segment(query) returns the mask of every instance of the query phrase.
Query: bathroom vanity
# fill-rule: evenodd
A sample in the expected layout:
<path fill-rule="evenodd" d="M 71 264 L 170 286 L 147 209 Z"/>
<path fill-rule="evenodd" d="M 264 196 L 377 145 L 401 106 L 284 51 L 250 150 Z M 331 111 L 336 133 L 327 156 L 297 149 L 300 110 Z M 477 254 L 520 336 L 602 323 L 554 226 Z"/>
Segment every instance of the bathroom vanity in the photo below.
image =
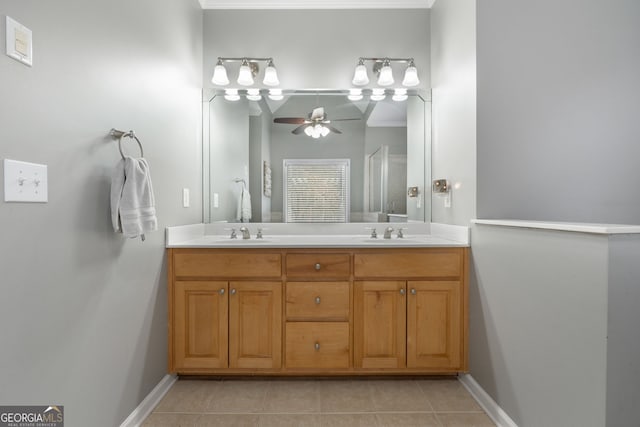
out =
<path fill-rule="evenodd" d="M 169 300 L 169 371 L 182 374 L 231 375 L 322 375 L 439 374 L 467 371 L 468 289 L 468 245 L 434 237 L 412 236 L 406 239 L 369 239 L 365 236 L 325 236 L 279 236 L 256 240 L 230 240 L 225 236 L 207 236 L 167 245 Z"/>

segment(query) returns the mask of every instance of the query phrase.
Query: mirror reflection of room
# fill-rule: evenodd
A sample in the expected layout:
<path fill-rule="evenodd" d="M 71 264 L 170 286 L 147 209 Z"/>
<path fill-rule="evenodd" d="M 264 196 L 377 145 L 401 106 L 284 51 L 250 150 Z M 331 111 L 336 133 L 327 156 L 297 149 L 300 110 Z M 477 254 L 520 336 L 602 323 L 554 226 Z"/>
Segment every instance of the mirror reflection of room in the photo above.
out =
<path fill-rule="evenodd" d="M 321 93 L 287 94 L 281 101 L 262 97 L 258 100 L 241 99 L 236 101 L 227 100 L 224 96 L 215 96 L 209 103 L 209 171 L 205 218 L 212 222 L 388 222 L 424 221 L 425 209 L 407 195 L 408 175 L 413 186 L 423 187 L 425 180 L 424 154 L 425 140 L 425 102 L 417 95 L 401 102 L 388 99 L 373 102 L 368 96 L 356 101 L 349 100 L 347 94 Z"/>

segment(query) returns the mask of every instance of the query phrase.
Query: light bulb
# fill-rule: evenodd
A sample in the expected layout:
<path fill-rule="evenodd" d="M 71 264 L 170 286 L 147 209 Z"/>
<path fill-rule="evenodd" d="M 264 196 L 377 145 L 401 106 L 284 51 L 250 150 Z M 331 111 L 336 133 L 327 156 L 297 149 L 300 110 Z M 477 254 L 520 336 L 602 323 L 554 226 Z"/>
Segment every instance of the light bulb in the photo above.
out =
<path fill-rule="evenodd" d="M 237 83 L 244 86 L 249 86 L 254 84 L 254 82 L 251 69 L 246 60 L 243 60 L 242 64 L 239 70 L 239 73 Z"/>
<path fill-rule="evenodd" d="M 236 101 L 240 100 L 240 96 L 238 94 L 238 90 L 236 89 L 226 89 L 225 92 L 224 98 L 229 101 Z"/>
<path fill-rule="evenodd" d="M 415 66 L 412 61 L 405 71 L 404 78 L 402 84 L 405 86 L 410 87 L 417 86 L 420 82 L 418 77 L 417 70 Z"/>
<path fill-rule="evenodd" d="M 263 81 L 263 84 L 267 86 L 276 86 L 280 84 L 277 74 L 277 72 L 272 61 L 269 61 L 267 68 L 265 69 L 265 73 Z"/>
<path fill-rule="evenodd" d="M 259 89 L 255 88 L 251 88 L 247 90 L 247 99 L 253 101 L 259 101 L 262 97 L 260 94 L 260 93 Z"/>
<path fill-rule="evenodd" d="M 378 88 L 376 88 L 372 90 L 371 100 L 375 101 L 379 101 L 384 100 L 386 96 L 385 93 L 384 89 Z"/>
<path fill-rule="evenodd" d="M 323 125 L 320 132 L 322 137 L 326 137 L 330 132 L 330 129 L 328 127 L 324 126 Z"/>
<path fill-rule="evenodd" d="M 312 136 L 313 132 L 313 127 L 311 126 L 307 126 L 304 130 L 305 134 L 309 136 Z"/>
<path fill-rule="evenodd" d="M 227 75 L 226 68 L 222 64 L 220 59 L 215 67 L 213 75 L 211 82 L 215 85 L 225 86 L 229 84 L 229 80 Z"/>
<path fill-rule="evenodd" d="M 363 98 L 361 89 L 350 89 L 350 92 L 348 96 L 348 99 L 352 101 L 358 101 L 362 99 Z"/>
<path fill-rule="evenodd" d="M 407 100 L 408 99 L 407 90 L 408 89 L 402 88 L 396 88 L 392 97 L 393 100 L 398 102 Z"/>
<path fill-rule="evenodd" d="M 282 94 L 282 89 L 270 89 L 269 91 L 269 95 L 268 95 L 271 100 L 278 101 L 283 99 L 284 97 Z"/>
<path fill-rule="evenodd" d="M 394 83 L 393 72 L 389 62 L 385 61 L 380 71 L 378 79 L 378 85 L 383 86 L 389 86 Z"/>
<path fill-rule="evenodd" d="M 353 80 L 352 79 L 352 83 L 357 86 L 363 86 L 368 84 L 369 80 L 366 67 L 361 60 L 355 69 Z"/>

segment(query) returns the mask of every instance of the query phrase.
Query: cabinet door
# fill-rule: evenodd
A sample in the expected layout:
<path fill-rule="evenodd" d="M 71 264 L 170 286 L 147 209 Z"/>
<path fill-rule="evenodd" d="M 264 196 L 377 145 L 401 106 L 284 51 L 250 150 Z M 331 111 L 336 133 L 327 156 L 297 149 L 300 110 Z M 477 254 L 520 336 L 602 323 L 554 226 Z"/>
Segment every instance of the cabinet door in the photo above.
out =
<path fill-rule="evenodd" d="M 356 281 L 354 285 L 354 360 L 355 366 L 359 368 L 401 368 L 405 366 L 406 360 L 406 283 L 402 281 Z"/>
<path fill-rule="evenodd" d="M 457 369 L 461 367 L 461 339 L 462 335 L 461 300 L 461 283 L 456 281 L 410 281 L 408 285 L 407 357 L 407 366 L 411 368 L 445 368 Z"/>
<path fill-rule="evenodd" d="M 231 282 L 229 294 L 229 367 L 234 368 L 254 368 L 275 369 L 281 367 L 282 306 L 282 284 L 277 282 L 247 281 L 245 282 Z"/>
<path fill-rule="evenodd" d="M 174 349 L 175 369 L 201 369 L 226 368 L 228 361 L 228 315 L 227 282 L 201 281 L 196 282 L 186 281 L 176 281 L 175 285 L 174 328 Z"/>

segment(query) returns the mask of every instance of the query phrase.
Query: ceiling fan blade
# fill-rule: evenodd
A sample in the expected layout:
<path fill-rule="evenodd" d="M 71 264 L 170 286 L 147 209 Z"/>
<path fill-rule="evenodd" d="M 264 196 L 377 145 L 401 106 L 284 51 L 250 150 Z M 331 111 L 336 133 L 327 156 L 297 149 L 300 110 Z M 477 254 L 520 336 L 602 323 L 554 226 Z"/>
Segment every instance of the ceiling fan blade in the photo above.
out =
<path fill-rule="evenodd" d="M 343 133 L 339 130 L 333 127 L 328 125 L 323 125 L 326 127 L 333 133 L 340 134 L 342 134 Z"/>
<path fill-rule="evenodd" d="M 304 124 L 300 126 L 299 126 L 292 131 L 292 133 L 297 135 L 303 132 L 304 130 L 308 125 L 309 124 Z"/>
<path fill-rule="evenodd" d="M 304 124 L 308 121 L 304 118 L 299 118 L 284 117 L 280 118 L 274 118 L 274 123 L 291 124 L 297 124 L 299 125 Z"/>

